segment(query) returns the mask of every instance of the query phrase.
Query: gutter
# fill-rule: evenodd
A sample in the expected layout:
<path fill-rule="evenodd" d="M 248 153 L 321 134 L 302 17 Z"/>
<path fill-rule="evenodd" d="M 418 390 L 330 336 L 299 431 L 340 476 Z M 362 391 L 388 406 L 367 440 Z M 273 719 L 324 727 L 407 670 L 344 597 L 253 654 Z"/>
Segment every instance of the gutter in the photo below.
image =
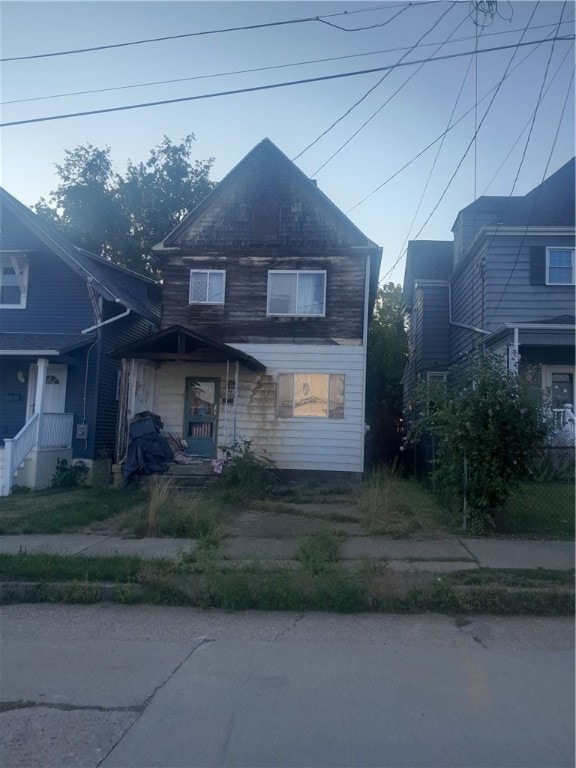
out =
<path fill-rule="evenodd" d="M 86 334 L 126 317 L 131 313 L 131 309 L 127 309 L 126 311 L 120 314 L 101 322 L 94 325 L 88 328 L 81 330 L 81 334 Z"/>
<path fill-rule="evenodd" d="M 449 297 L 449 321 L 450 325 L 479 333 L 487 336 L 491 333 L 486 330 L 469 325 L 453 321 L 452 316 L 452 304 L 451 283 L 449 282 L 447 283 L 448 287 Z"/>

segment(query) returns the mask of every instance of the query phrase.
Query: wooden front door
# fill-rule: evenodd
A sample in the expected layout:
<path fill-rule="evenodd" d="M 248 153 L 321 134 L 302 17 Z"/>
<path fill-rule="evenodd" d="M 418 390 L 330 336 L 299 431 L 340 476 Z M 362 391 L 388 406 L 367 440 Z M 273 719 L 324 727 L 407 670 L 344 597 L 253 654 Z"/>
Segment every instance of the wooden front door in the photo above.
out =
<path fill-rule="evenodd" d="M 219 389 L 219 379 L 186 378 L 185 410 L 183 435 L 187 445 L 187 453 L 195 456 L 206 457 L 212 457 L 216 455 L 217 447 L 217 432 Z"/>

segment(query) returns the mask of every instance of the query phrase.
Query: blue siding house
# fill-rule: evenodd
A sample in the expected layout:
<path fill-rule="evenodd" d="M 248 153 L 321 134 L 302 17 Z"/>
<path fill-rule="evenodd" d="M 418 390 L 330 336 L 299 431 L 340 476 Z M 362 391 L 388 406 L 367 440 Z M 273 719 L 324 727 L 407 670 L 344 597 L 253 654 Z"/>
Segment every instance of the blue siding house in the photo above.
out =
<path fill-rule="evenodd" d="M 404 376 L 405 422 L 411 422 L 415 406 L 415 389 L 419 381 L 445 380 L 450 368 L 464 365 L 476 349 L 481 348 L 500 354 L 509 370 L 521 373 L 530 367 L 543 389 L 549 394 L 558 427 L 573 432 L 575 392 L 574 312 L 575 294 L 575 163 L 573 158 L 525 196 L 481 197 L 458 213 L 453 229 L 454 241 L 414 241 L 409 243 L 404 283 L 403 300 L 409 324 L 409 357 Z"/>
<path fill-rule="evenodd" d="M 116 346 L 134 341 L 156 331 L 159 326 L 160 288 L 154 280 L 139 275 L 74 246 L 53 227 L 43 222 L 29 209 L 0 187 L 0 495 L 8 495 L 15 484 L 37 488 L 49 486 L 58 459 L 83 460 L 89 467 L 95 460 L 112 458 L 115 444 L 118 409 L 118 363 L 107 355 Z"/>

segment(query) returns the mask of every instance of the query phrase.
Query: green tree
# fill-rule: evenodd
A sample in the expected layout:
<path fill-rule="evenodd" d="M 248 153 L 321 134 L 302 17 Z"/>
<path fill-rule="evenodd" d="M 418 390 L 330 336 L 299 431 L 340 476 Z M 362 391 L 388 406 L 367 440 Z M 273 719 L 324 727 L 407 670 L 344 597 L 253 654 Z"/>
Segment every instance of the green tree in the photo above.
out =
<path fill-rule="evenodd" d="M 530 476 L 534 460 L 545 443 L 551 427 L 540 387 L 533 386 L 530 380 L 508 372 L 499 356 L 479 353 L 464 376 L 449 387 L 436 384 L 434 391 L 420 392 L 420 403 L 428 402 L 428 406 L 412 428 L 410 439 L 417 440 L 426 432 L 436 440 L 436 457 L 433 471 L 437 487 L 446 500 L 462 505 L 466 499 L 469 528 L 480 534 L 487 528 L 498 528 L 498 521 L 507 500 L 520 481 Z"/>
<path fill-rule="evenodd" d="M 402 287 L 390 282 L 378 289 L 374 312 L 368 335 L 366 401 L 366 416 L 370 429 L 368 437 L 368 456 L 370 463 L 375 464 L 380 462 L 391 463 L 397 456 L 401 440 L 402 392 L 402 376 L 407 356 L 407 339 L 402 308 Z"/>
<path fill-rule="evenodd" d="M 50 193 L 49 200 L 41 199 L 35 208 L 38 215 L 58 224 L 70 240 L 77 245 L 140 272 L 151 271 L 149 259 L 153 246 L 162 240 L 190 209 L 195 207 L 215 186 L 209 177 L 214 158 L 194 162 L 191 158 L 194 137 L 191 133 L 176 145 L 166 135 L 161 144 L 152 149 L 146 162 L 135 163 L 129 161 L 126 173 L 122 176 L 114 171 L 110 155 L 110 147 L 99 149 L 90 144 L 66 151 L 64 162 L 55 166 L 60 182 L 56 190 Z"/>

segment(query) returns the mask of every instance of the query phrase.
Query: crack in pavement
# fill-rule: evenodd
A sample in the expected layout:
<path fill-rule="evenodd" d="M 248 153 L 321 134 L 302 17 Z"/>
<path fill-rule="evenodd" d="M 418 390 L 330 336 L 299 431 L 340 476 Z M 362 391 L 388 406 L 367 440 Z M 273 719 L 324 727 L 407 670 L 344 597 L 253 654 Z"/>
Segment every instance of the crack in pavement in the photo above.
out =
<path fill-rule="evenodd" d="M 293 621 L 289 625 L 282 629 L 274 639 L 274 642 L 284 638 L 285 635 L 290 631 L 294 630 L 299 623 L 307 616 L 305 612 L 297 615 Z"/>
<path fill-rule="evenodd" d="M 28 700 L 19 700 L 17 701 L 6 701 L 0 702 L 0 714 L 6 712 L 20 709 L 39 708 L 53 709 L 67 712 L 83 710 L 89 710 L 103 712 L 138 712 L 142 711 L 146 704 L 127 706 L 110 706 L 110 707 L 95 705 L 77 705 L 61 703 L 39 702 Z"/>
<path fill-rule="evenodd" d="M 154 697 L 174 676 L 199 648 L 208 643 L 214 642 L 214 639 L 207 636 L 201 636 L 195 639 L 197 643 L 192 649 L 173 670 L 163 682 L 159 683 L 150 695 L 139 707 L 139 715 L 102 758 L 97 765 L 100 766 L 114 750 L 139 720 Z"/>

